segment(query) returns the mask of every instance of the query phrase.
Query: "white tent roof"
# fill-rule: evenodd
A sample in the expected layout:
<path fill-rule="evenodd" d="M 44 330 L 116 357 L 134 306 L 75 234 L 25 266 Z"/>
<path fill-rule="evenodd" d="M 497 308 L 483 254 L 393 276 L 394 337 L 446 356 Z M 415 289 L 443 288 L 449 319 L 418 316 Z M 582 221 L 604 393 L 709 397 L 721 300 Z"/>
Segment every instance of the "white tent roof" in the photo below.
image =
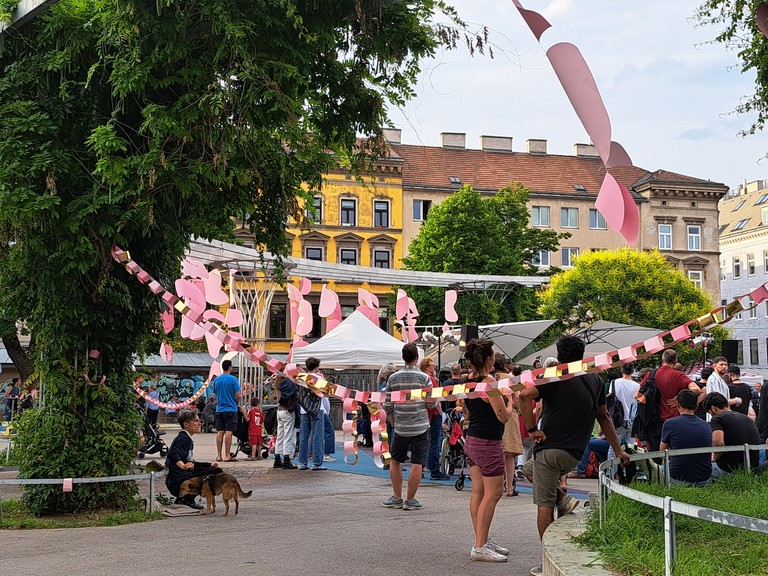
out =
<path fill-rule="evenodd" d="M 403 364 L 402 355 L 403 342 L 391 336 L 359 312 L 355 311 L 332 330 L 318 340 L 306 346 L 294 349 L 291 362 L 302 365 L 308 357 L 317 357 L 321 362 L 321 368 L 347 369 L 351 368 L 378 369 L 385 363 Z"/>

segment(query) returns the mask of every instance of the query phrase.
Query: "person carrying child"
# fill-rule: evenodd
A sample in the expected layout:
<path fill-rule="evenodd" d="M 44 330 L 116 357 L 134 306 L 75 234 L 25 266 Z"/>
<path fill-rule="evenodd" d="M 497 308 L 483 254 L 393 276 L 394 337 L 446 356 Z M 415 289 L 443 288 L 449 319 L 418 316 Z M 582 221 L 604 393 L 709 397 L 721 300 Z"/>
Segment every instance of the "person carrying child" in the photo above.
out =
<path fill-rule="evenodd" d="M 264 414 L 260 408 L 258 397 L 252 397 L 250 401 L 251 408 L 245 416 L 245 418 L 248 423 L 248 432 L 249 444 L 251 447 L 251 454 L 248 460 L 262 460 L 261 449 L 263 441 L 263 432 Z"/>

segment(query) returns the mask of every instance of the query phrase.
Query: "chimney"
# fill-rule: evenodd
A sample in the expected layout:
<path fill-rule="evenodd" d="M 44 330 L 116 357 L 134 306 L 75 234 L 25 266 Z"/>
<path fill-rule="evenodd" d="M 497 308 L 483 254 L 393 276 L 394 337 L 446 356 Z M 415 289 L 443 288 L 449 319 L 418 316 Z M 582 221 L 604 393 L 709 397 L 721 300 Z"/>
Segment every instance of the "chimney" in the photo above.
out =
<path fill-rule="evenodd" d="M 401 144 L 401 129 L 393 128 L 384 128 L 383 133 L 384 137 L 388 143 L 393 144 Z"/>
<path fill-rule="evenodd" d="M 440 134 L 441 142 L 441 147 L 446 148 L 465 149 L 466 133 L 456 133 L 444 132 Z"/>
<path fill-rule="evenodd" d="M 575 156 L 580 157 L 588 158 L 599 157 L 599 156 L 594 145 L 588 144 L 578 144 L 574 144 L 574 152 Z"/>
<path fill-rule="evenodd" d="M 513 150 L 512 146 L 513 138 L 511 137 L 494 136 L 482 135 L 480 138 L 480 149 L 486 151 L 511 153 Z"/>
<path fill-rule="evenodd" d="M 529 154 L 546 155 L 547 153 L 547 140 L 543 139 L 528 139 L 526 141 L 527 151 Z"/>

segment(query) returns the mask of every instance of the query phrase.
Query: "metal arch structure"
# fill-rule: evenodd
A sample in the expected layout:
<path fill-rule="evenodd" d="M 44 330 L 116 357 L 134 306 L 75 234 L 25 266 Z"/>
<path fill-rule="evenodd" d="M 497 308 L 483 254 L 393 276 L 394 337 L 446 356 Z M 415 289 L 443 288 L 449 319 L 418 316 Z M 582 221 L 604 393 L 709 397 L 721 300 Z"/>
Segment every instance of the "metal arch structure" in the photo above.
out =
<path fill-rule="evenodd" d="M 0 22 L 0 34 L 11 28 L 20 28 L 29 22 L 41 11 L 50 5 L 55 4 L 57 0 L 20 0 L 12 14 L 10 23 L 6 24 Z"/>
<path fill-rule="evenodd" d="M 499 304 L 503 304 L 506 298 L 516 287 L 521 285 L 516 282 L 498 282 L 491 280 L 477 279 L 472 281 L 458 282 L 450 285 L 450 288 L 456 290 L 457 293 L 474 293 L 479 292 L 484 294 L 487 300 L 493 299 L 498 295 Z"/>
<path fill-rule="evenodd" d="M 209 266 L 227 273 L 229 280 L 230 302 L 243 314 L 244 322 L 240 329 L 243 338 L 251 345 L 264 352 L 266 340 L 266 329 L 270 306 L 275 292 L 280 283 L 277 259 L 268 254 L 262 255 L 257 251 L 237 245 L 220 242 L 209 243 L 196 240 L 191 243 L 187 254 L 189 258 L 198 260 Z M 238 375 L 240 382 L 252 384 L 260 403 L 263 403 L 263 389 L 259 384 L 263 377 L 263 368 L 241 355 L 238 364 Z M 287 275 L 294 266 L 291 262 L 282 262 L 282 271 Z"/>

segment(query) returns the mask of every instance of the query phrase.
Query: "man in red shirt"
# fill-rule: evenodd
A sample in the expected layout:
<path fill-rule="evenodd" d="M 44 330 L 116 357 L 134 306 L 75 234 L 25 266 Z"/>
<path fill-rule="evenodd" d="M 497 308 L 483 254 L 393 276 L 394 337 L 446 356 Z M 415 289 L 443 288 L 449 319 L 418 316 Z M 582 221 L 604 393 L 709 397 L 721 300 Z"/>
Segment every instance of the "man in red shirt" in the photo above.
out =
<path fill-rule="evenodd" d="M 662 364 L 655 372 L 654 382 L 659 392 L 660 421 L 650 429 L 646 433 L 650 451 L 658 451 L 661 438 L 661 429 L 664 422 L 668 419 L 678 416 L 676 396 L 679 392 L 687 388 L 693 391 L 698 395 L 701 391 L 698 385 L 682 372 L 675 370 L 674 367 L 678 360 L 676 350 L 667 348 L 662 354 L 661 360 Z M 647 375 L 643 382 L 647 380 Z"/>

